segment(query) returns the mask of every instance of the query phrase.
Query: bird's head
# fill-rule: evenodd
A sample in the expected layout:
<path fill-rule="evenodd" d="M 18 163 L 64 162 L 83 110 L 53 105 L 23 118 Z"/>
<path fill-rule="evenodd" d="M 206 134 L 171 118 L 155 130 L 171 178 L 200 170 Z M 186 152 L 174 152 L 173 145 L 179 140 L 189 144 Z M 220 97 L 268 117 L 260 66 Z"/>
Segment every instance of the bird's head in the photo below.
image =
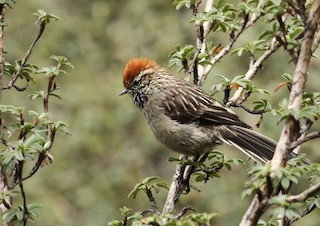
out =
<path fill-rule="evenodd" d="M 128 61 L 128 62 L 125 67 L 123 74 L 123 84 L 125 88 L 120 94 L 121 95 L 132 92 L 132 90 L 133 90 L 138 87 L 146 76 L 147 75 L 151 73 L 153 69 L 157 67 L 157 64 L 153 61 L 149 59 L 145 58 L 133 58 Z"/>

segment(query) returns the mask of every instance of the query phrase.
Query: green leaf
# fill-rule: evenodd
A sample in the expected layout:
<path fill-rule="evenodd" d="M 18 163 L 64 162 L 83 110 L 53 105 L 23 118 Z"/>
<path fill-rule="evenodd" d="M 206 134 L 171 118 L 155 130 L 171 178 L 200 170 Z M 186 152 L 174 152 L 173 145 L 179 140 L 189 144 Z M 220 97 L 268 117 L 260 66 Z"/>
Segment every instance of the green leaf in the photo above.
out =
<path fill-rule="evenodd" d="M 292 75 L 288 73 L 284 73 L 283 75 L 282 73 L 282 77 L 288 82 L 292 83 L 293 81 L 293 76 Z"/>
<path fill-rule="evenodd" d="M 36 10 L 38 11 L 32 14 L 37 17 L 37 19 L 36 23 L 41 22 L 47 23 L 46 24 L 51 22 L 51 20 L 58 21 L 56 20 L 60 20 L 61 19 L 57 16 L 53 14 L 49 14 L 44 11 L 40 9 L 38 10 Z"/>
<path fill-rule="evenodd" d="M 51 141 L 48 141 L 44 144 L 43 149 L 46 150 L 47 150 L 51 147 L 52 143 Z"/>
<path fill-rule="evenodd" d="M 150 176 L 152 177 L 148 177 L 143 180 L 142 183 L 146 185 L 150 184 L 151 182 L 160 178 L 161 177 L 155 176 Z"/>
<path fill-rule="evenodd" d="M 193 59 L 196 50 L 195 47 L 192 45 L 186 45 L 186 46 L 182 48 L 179 44 L 174 47 L 174 51 L 170 52 L 169 55 L 170 59 L 169 60 L 169 67 L 171 67 L 175 65 L 179 68 L 179 70 L 183 69 L 183 62 L 188 62 L 188 61 Z"/>
<path fill-rule="evenodd" d="M 45 97 L 46 99 L 46 92 L 42 90 L 38 91 L 34 91 L 27 96 L 32 100 L 34 100 L 40 97 L 44 99 Z"/>
<path fill-rule="evenodd" d="M 173 3 L 173 4 L 176 8 L 176 10 L 178 10 L 184 6 L 187 8 L 189 8 L 192 6 L 190 5 L 195 5 L 196 1 L 197 0 L 174 0 Z"/>
<path fill-rule="evenodd" d="M 283 177 L 281 181 L 281 185 L 284 189 L 288 189 L 289 188 L 291 183 L 290 182 L 289 178 L 285 177 L 284 178 Z"/>
<path fill-rule="evenodd" d="M 121 215 L 124 216 L 128 216 L 132 210 L 133 209 L 128 208 L 125 206 L 122 208 L 120 208 Z"/>
<path fill-rule="evenodd" d="M 254 189 L 252 188 L 247 188 L 249 189 L 245 189 L 241 194 L 241 200 L 243 200 L 246 196 L 250 196 L 254 191 Z"/>
<path fill-rule="evenodd" d="M 109 221 L 108 226 L 124 226 L 124 225 L 123 221 L 115 220 L 114 220 L 110 222 Z"/>
<path fill-rule="evenodd" d="M 59 56 L 53 55 L 51 56 L 50 57 L 50 58 L 56 61 L 57 61 L 58 65 L 65 66 L 67 66 L 73 69 L 74 69 L 74 66 L 70 63 L 66 57 L 62 56 Z"/>

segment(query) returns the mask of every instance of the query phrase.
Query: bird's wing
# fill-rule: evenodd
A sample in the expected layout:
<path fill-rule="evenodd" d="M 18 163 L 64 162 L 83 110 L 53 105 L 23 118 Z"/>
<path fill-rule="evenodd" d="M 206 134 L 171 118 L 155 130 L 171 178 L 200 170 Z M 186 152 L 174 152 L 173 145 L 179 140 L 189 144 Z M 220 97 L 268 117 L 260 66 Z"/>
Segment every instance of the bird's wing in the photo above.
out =
<path fill-rule="evenodd" d="M 202 125 L 236 125 L 248 128 L 250 128 L 250 126 L 243 122 L 241 120 L 234 112 L 219 102 L 215 100 L 199 88 L 192 85 L 188 83 L 185 83 L 182 89 L 180 88 L 165 90 L 166 94 L 166 98 L 163 102 L 163 106 L 165 110 L 166 115 L 175 120 L 181 123 L 189 123 L 196 122 Z"/>

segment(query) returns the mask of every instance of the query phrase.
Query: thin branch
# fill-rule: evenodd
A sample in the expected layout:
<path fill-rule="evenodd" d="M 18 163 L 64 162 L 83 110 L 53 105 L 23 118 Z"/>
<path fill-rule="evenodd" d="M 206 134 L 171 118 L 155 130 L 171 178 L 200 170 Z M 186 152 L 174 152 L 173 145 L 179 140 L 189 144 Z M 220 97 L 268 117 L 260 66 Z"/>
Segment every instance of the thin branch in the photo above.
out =
<path fill-rule="evenodd" d="M 160 216 L 160 212 L 157 204 L 154 198 L 151 190 L 147 188 L 146 191 L 146 193 L 150 203 L 151 203 L 152 208 L 158 216 L 159 214 Z"/>
<path fill-rule="evenodd" d="M 28 83 L 23 87 L 19 87 L 15 85 L 11 85 L 18 91 L 21 92 L 25 91 L 28 87 L 29 84 Z"/>
<path fill-rule="evenodd" d="M 10 209 L 11 209 L 11 204 L 7 203 L 8 202 L 4 199 L 2 199 L 2 204 L 3 204 L 5 208 Z"/>
<path fill-rule="evenodd" d="M 40 28 L 37 36 L 34 41 L 33 41 L 26 54 L 22 61 L 20 66 L 18 70 L 15 73 L 9 82 L 7 86 L 6 86 L 1 89 L 8 89 L 12 88 L 15 84 L 15 83 L 19 77 L 21 71 L 23 67 L 24 67 L 28 60 L 31 54 L 34 47 L 42 35 L 44 31 L 46 24 L 45 20 L 44 22 L 43 20 L 40 25 Z"/>
<path fill-rule="evenodd" d="M 206 22 L 202 25 L 196 25 L 197 37 L 196 42 L 196 46 L 197 50 L 196 51 L 189 67 L 188 66 L 188 71 L 185 71 L 185 78 L 188 82 L 190 75 L 193 74 L 193 83 L 197 85 L 198 83 L 199 85 L 199 78 L 201 75 L 199 68 L 200 68 L 200 65 L 198 65 L 198 58 L 199 54 L 205 51 L 206 36 L 208 35 L 213 26 L 212 23 Z M 198 8 L 202 0 L 198 0 L 195 5 L 191 7 L 192 13 L 194 17 L 198 12 Z M 206 3 L 205 11 L 209 11 L 212 7 L 213 2 L 210 0 Z"/>
<path fill-rule="evenodd" d="M 301 202 L 306 201 L 309 197 L 313 196 L 317 193 L 320 192 L 320 182 L 318 182 L 302 192 L 300 194 L 296 195 L 288 196 L 286 199 L 286 201 L 290 203 L 297 202 Z"/>
<path fill-rule="evenodd" d="M 149 213 L 153 213 L 157 214 L 157 212 L 153 209 L 147 209 L 143 211 L 142 210 L 141 215 L 144 216 Z"/>
<path fill-rule="evenodd" d="M 20 160 L 18 164 L 17 165 L 18 182 L 20 190 L 21 196 L 22 196 L 23 208 L 23 226 L 25 226 L 27 225 L 28 217 L 27 203 L 26 199 L 26 195 L 24 189 L 22 175 L 23 162 L 21 161 Z"/>
<path fill-rule="evenodd" d="M 253 67 L 254 63 L 255 63 L 255 59 L 254 54 L 252 51 L 249 51 L 248 55 L 249 53 L 249 68 Z"/>
<path fill-rule="evenodd" d="M 252 26 L 259 18 L 261 15 L 262 14 L 258 14 L 254 13 L 251 15 L 251 18 L 249 20 L 248 26 Z M 265 4 L 265 0 L 260 0 L 257 6 L 257 9 L 263 9 L 263 8 Z"/>
<path fill-rule="evenodd" d="M 230 51 L 235 42 L 247 27 L 248 21 L 249 19 L 247 13 L 242 20 L 240 29 L 239 29 L 233 33 L 233 37 L 229 42 L 217 55 L 213 57 L 210 61 L 211 64 L 205 66 L 203 69 L 202 75 L 199 80 L 199 85 L 202 86 L 206 78 L 214 65 L 224 56 Z"/>
<path fill-rule="evenodd" d="M 286 37 L 287 35 L 287 31 L 284 22 L 287 18 L 287 14 L 286 16 L 282 16 L 278 15 L 277 18 L 278 24 L 279 22 L 280 30 L 281 30 L 283 39 L 279 36 L 276 36 L 277 40 L 284 48 L 289 54 L 290 55 L 292 60 L 294 63 L 295 64 L 297 63 L 298 55 L 298 53 L 293 49 L 295 48 L 288 48 L 288 42 Z"/>
<path fill-rule="evenodd" d="M 320 31 L 318 31 L 315 36 L 314 40 L 314 44 L 312 49 L 312 53 L 314 53 L 318 48 L 320 44 Z"/>
<path fill-rule="evenodd" d="M 54 141 L 55 135 L 55 131 L 53 128 L 51 132 L 50 131 L 50 136 L 49 141 L 51 141 L 51 142 L 48 148 L 39 153 L 38 159 L 33 167 L 26 176 L 22 178 L 22 182 L 23 181 L 33 176 L 39 169 L 44 161 L 48 156 L 48 153 L 49 151 L 52 147 Z M 10 185 L 9 188 L 10 190 L 14 188 L 18 184 L 17 180 L 13 180 Z"/>
<path fill-rule="evenodd" d="M 317 207 L 314 203 L 311 207 L 307 208 L 305 208 L 302 214 L 301 215 L 301 216 L 291 219 L 288 223 L 288 225 L 290 225 L 297 221 L 305 216 L 309 214 L 317 208 Z"/>
<path fill-rule="evenodd" d="M 256 14 L 252 14 L 251 18 L 250 19 L 248 14 L 244 14 L 244 16 L 241 22 L 241 26 L 238 30 L 234 31 L 230 34 L 231 39 L 227 45 L 219 51 L 219 53 L 210 60 L 210 64 L 205 66 L 201 74 L 199 82 L 199 86 L 202 86 L 207 77 L 209 73 L 212 69 L 215 64 L 230 51 L 236 41 L 239 37 L 244 31 L 245 30 L 253 25 L 261 16 L 261 13 L 260 15 Z M 265 1 L 263 0 L 258 3 L 257 9 L 261 9 L 264 7 Z"/>
<path fill-rule="evenodd" d="M 197 52 L 193 61 L 194 69 L 194 71 L 196 75 L 196 79 L 194 80 L 194 84 L 196 84 L 200 86 L 202 86 L 201 79 L 203 76 L 204 68 L 203 66 L 198 64 L 197 62 L 199 54 L 205 52 L 206 50 L 206 39 L 208 35 L 213 28 L 215 24 L 214 22 L 209 22 L 207 21 L 203 24 L 201 32 L 198 36 L 197 41 Z M 205 12 L 206 12 L 210 11 L 213 7 L 214 1 L 212 0 L 208 0 L 206 3 L 205 8 Z"/>
<path fill-rule="evenodd" d="M 262 110 L 254 110 L 247 107 L 243 105 L 237 105 L 233 103 L 229 103 L 231 104 L 228 106 L 235 107 L 239 107 L 251 114 L 255 114 L 260 115 L 265 113 L 269 111 L 264 109 Z"/>
<path fill-rule="evenodd" d="M 55 75 L 53 74 L 49 76 L 48 84 L 47 88 L 47 92 L 45 97 L 43 101 L 44 111 L 45 112 L 49 112 L 49 98 L 51 94 L 51 92 L 55 89 L 53 88 L 54 84 Z M 59 70 L 59 67 L 56 68 Z"/>
<path fill-rule="evenodd" d="M 269 47 L 268 48 L 255 62 L 249 69 L 245 75 L 245 78 L 249 80 L 253 80 L 252 79 L 265 60 L 266 60 L 281 46 L 277 44 L 277 42 L 276 38 L 273 38 L 270 43 Z M 244 101 L 241 101 L 241 97 L 245 90 L 241 87 L 240 86 L 236 92 L 235 92 L 233 96 L 230 100 L 228 104 L 228 105 L 232 105 L 232 103 L 236 103 L 234 104 L 239 105 Z"/>
<path fill-rule="evenodd" d="M 186 206 L 188 207 L 184 207 L 177 215 L 176 213 L 175 219 L 179 219 L 183 216 L 189 211 L 197 212 L 190 206 Z"/>
<path fill-rule="evenodd" d="M 290 146 L 289 149 L 293 149 L 308 141 L 315 139 L 320 137 L 320 131 L 314 131 L 316 132 L 312 132 L 306 135 L 302 138 L 300 138 L 296 141 L 293 141 Z"/>

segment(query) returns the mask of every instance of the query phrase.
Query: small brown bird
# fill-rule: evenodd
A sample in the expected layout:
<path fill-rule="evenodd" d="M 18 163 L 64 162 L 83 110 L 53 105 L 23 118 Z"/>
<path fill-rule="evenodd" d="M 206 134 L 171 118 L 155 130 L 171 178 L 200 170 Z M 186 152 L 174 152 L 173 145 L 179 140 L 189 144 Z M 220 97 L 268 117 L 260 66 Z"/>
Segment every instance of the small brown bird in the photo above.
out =
<path fill-rule="evenodd" d="M 236 147 L 255 160 L 265 162 L 271 160 L 276 146 L 276 142 L 269 138 L 261 134 L 251 130 L 250 126 L 245 123 L 231 110 L 221 103 L 214 99 L 198 87 L 184 80 L 178 78 L 169 73 L 165 68 L 161 67 L 151 60 L 146 58 L 135 58 L 130 60 L 125 67 L 123 74 L 123 82 L 125 89 L 119 94 L 122 95 L 128 93 L 131 97 L 135 105 L 141 110 L 156 138 L 168 148 L 172 150 L 186 155 L 197 156 L 211 151 L 215 145 L 223 142 Z"/>

